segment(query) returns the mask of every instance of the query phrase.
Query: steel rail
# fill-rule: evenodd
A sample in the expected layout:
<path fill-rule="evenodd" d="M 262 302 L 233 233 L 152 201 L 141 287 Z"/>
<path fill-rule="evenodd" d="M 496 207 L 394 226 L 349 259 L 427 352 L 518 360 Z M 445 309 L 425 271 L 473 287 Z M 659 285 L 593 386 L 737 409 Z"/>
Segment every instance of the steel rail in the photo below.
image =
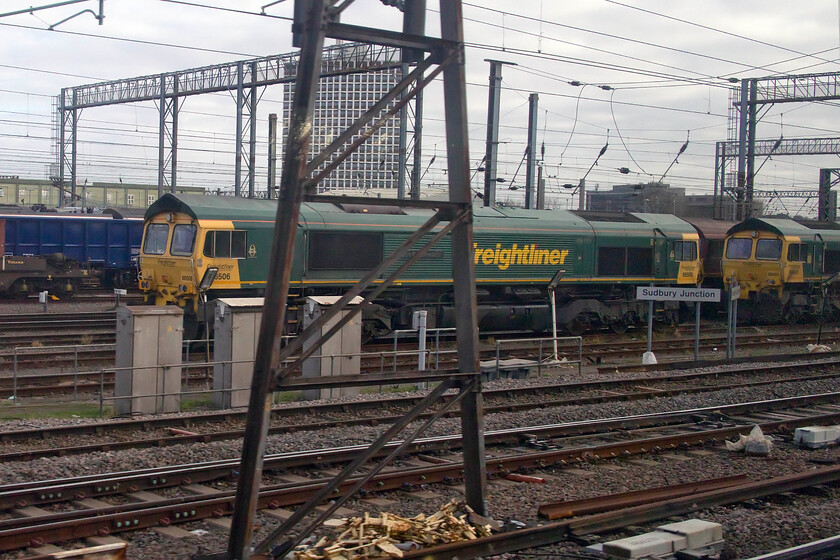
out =
<path fill-rule="evenodd" d="M 68 511 L 40 518 L 19 518 L 0 521 L 0 551 L 89 536 L 228 515 L 233 511 L 234 492 L 222 492 L 208 496 L 192 496 L 167 499 L 148 503 L 130 504 L 87 510 Z M 538 468 L 553 464 L 565 464 L 700 444 L 746 433 L 751 425 L 650 438 L 639 441 L 532 453 L 519 456 L 487 459 L 488 473 L 504 474 L 522 468 Z M 674 504 L 691 511 L 720 499 L 746 499 L 840 479 L 840 466 L 827 468 L 739 486 L 737 498 L 727 489 L 703 493 L 668 501 L 664 514 L 671 515 L 682 512 Z M 629 524 L 637 524 L 654 519 L 663 514 L 660 504 L 651 504 L 558 524 L 551 524 L 539 535 L 557 538 L 557 527 L 562 528 L 563 538 L 614 529 Z M 377 474 L 364 485 L 367 492 L 390 490 L 438 482 L 451 483 L 463 477 L 463 466 L 460 462 Z M 261 488 L 258 503 L 260 508 L 273 508 L 300 504 L 329 484 L 329 478 L 304 484 L 284 484 Z M 506 542 L 505 546 L 519 546 L 505 550 L 515 550 L 536 545 L 530 541 L 524 543 L 519 537 L 532 534 L 525 532 L 504 533 L 500 537 L 425 549 L 422 556 L 412 556 L 410 552 L 406 557 L 451 558 L 451 551 L 465 545 L 465 554 L 472 554 L 473 547 Z M 761 423 L 762 429 L 769 433 L 785 425 L 793 425 L 840 417 L 840 413 L 828 415 L 822 414 L 793 421 Z M 355 477 L 344 481 L 338 489 L 339 494 L 346 492 L 364 477 Z M 475 557 L 458 552 L 459 559 Z M 391 451 L 399 444 L 393 443 L 385 448 Z M 357 450 L 348 456 L 348 460 L 358 455 Z M 317 462 L 327 462 L 320 455 Z M 84 495 L 69 494 L 78 499 Z M 542 541 L 546 545 L 556 540 Z M 448 551 L 450 556 L 439 556 Z"/>
<path fill-rule="evenodd" d="M 744 475 L 733 476 L 702 480 L 693 482 L 599 496 L 592 498 L 545 503 L 538 506 L 538 515 L 546 519 L 553 520 L 609 511 L 698 493 L 716 488 L 732 487 L 747 482 L 748 478 Z"/>
<path fill-rule="evenodd" d="M 0 507 L 9 508 L 58 502 L 71 495 L 77 498 L 99 497 L 125 491 L 146 490 L 233 477 L 239 464 L 237 458 L 206 463 L 179 465 L 66 479 L 25 482 L 0 486 Z M 840 393 L 823 394 L 653 414 L 488 431 L 485 435 L 487 442 L 494 444 L 517 443 L 526 438 L 551 438 L 579 436 L 649 428 L 676 427 L 688 423 L 694 426 L 698 417 L 726 418 L 750 413 L 785 410 L 840 402 Z M 720 440 L 746 433 L 756 422 L 767 432 L 820 421 L 834 421 L 840 418 L 840 406 L 829 411 L 821 410 L 816 414 L 804 412 L 783 420 L 748 421 L 741 425 L 694 432 L 687 435 L 661 437 L 580 448 L 565 448 L 488 460 L 488 473 L 491 466 L 499 473 L 554 464 L 560 466 L 568 464 L 677 447 L 684 442 L 699 444 L 711 439 Z M 366 445 L 288 452 L 265 456 L 265 470 L 276 470 L 320 464 L 336 464 L 351 461 Z M 417 439 L 406 452 L 412 453 L 459 449 L 462 440 L 458 434 Z M 378 457 L 385 456 L 401 443 L 397 441 L 385 446 Z M 448 470 L 445 476 L 453 478 Z"/>
<path fill-rule="evenodd" d="M 562 542 L 573 537 L 607 531 L 656 520 L 665 517 L 693 512 L 715 506 L 764 497 L 840 480 L 840 465 L 760 481 L 732 488 L 726 488 L 618 511 L 595 515 L 578 520 L 551 523 L 535 527 L 502 533 L 469 541 L 464 541 L 407 552 L 402 557 L 406 559 L 449 560 L 456 557 L 460 560 L 489 556 Z M 813 558 L 806 556 L 800 556 L 796 558 Z"/>
<path fill-rule="evenodd" d="M 566 393 L 577 390 L 613 390 L 627 386 L 633 391 L 620 394 L 576 397 L 535 402 L 486 405 L 486 413 L 512 412 L 540 408 L 594 404 L 598 403 L 628 401 L 757 386 L 785 382 L 806 381 L 835 378 L 835 374 L 823 373 L 782 380 L 776 379 L 664 389 L 657 389 L 655 385 L 662 382 L 669 383 L 716 377 L 726 373 L 744 374 L 743 370 L 732 372 L 704 372 L 685 374 L 681 376 L 663 376 L 639 379 L 608 380 L 579 383 L 551 384 L 512 389 L 485 390 L 485 397 L 492 399 L 531 394 Z M 93 452 L 104 449 L 111 451 L 120 449 L 158 447 L 241 438 L 241 429 L 184 435 L 117 441 L 69 447 L 53 447 L 41 450 L 20 450 L 0 454 L 0 461 L 16 461 Z M 193 416 L 58 427 L 48 429 L 49 434 L 66 436 L 95 433 L 100 436 L 107 431 L 140 430 L 175 428 L 189 428 L 194 431 L 196 422 L 214 423 L 241 420 L 245 413 L 225 412 Z M 273 409 L 272 413 L 274 420 L 300 414 L 318 417 L 326 414 L 356 412 L 373 408 L 411 406 L 423 398 L 419 396 L 344 403 L 328 403 Z M 270 433 L 275 434 L 290 431 L 317 430 L 343 426 L 383 424 L 396 421 L 400 415 L 392 414 L 361 418 L 322 420 L 289 426 L 284 424 L 270 427 Z M 43 429 L 8 431 L 0 435 L 0 441 L 8 442 L 29 439 L 43 440 Z M 759 372 L 808 367 L 799 364 L 761 367 Z M 813 364 L 824 367 L 824 361 Z"/>

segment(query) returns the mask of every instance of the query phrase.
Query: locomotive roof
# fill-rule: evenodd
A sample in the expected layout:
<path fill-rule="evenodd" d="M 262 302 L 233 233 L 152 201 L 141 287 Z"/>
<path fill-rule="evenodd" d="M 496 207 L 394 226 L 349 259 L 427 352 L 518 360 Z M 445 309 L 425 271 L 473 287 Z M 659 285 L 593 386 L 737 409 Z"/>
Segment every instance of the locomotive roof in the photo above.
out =
<path fill-rule="evenodd" d="M 762 218 L 754 217 L 746 220 L 731 227 L 727 232 L 727 236 L 740 232 L 753 230 L 768 231 L 783 236 L 807 236 L 812 235 L 815 231 L 791 219 L 777 218 Z"/>
<path fill-rule="evenodd" d="M 227 220 L 239 218 L 274 220 L 276 213 L 276 201 L 271 201 L 238 197 L 192 194 L 177 194 L 167 193 L 149 206 L 143 219 L 147 219 L 162 212 L 177 212 L 184 213 L 196 219 L 212 219 Z"/>
<path fill-rule="evenodd" d="M 646 235 L 656 229 L 667 236 L 685 233 L 697 233 L 691 225 L 677 217 L 665 214 L 637 213 L 602 213 L 574 212 L 563 210 L 528 210 L 519 208 L 475 206 L 474 211 L 476 228 L 495 227 L 494 218 L 505 220 L 497 225 L 501 227 L 536 229 L 547 229 L 558 228 L 579 230 L 582 234 L 602 231 L 631 234 L 636 233 Z M 184 213 L 198 220 L 222 220 L 275 221 L 277 201 L 226 196 L 166 193 L 151 205 L 145 213 L 146 219 L 161 213 L 173 212 Z M 357 205 L 345 205 L 320 203 L 302 203 L 300 220 L 311 226 L 331 221 L 328 215 L 343 214 L 342 221 L 345 225 L 379 223 L 422 224 L 432 211 L 408 208 L 385 211 L 369 212 Z"/>

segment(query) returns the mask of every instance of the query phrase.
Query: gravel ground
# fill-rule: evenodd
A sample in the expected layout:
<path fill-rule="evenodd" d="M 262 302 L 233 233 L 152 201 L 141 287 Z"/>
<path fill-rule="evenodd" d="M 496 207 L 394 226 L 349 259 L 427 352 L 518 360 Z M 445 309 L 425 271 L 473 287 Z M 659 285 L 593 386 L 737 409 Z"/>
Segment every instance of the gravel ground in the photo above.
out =
<path fill-rule="evenodd" d="M 83 312 L 94 312 L 113 311 L 114 305 L 114 299 L 106 299 L 94 301 L 75 301 L 72 299 L 55 301 L 50 300 L 47 305 L 47 314 L 53 314 Z M 39 303 L 37 297 L 24 300 L 6 300 L 0 299 L 0 315 L 27 314 L 39 314 L 43 313 L 43 305 Z"/>
<path fill-rule="evenodd" d="M 529 524 L 537 524 L 536 506 L 550 501 L 567 500 L 737 474 L 763 479 L 819 467 L 813 460 L 840 461 L 840 448 L 806 451 L 797 449 L 780 440 L 769 458 L 744 457 L 716 449 L 646 456 L 643 460 L 615 460 L 582 465 L 571 469 L 545 469 L 538 474 L 546 477 L 548 483 L 531 485 L 495 479 L 488 484 L 488 506 L 491 516 L 502 521 L 516 520 Z M 784 503 L 771 500 L 751 504 L 712 508 L 690 516 L 723 523 L 725 539 L 737 559 L 840 534 L 840 489 L 831 488 L 822 496 L 797 496 Z M 840 378 L 819 381 L 780 383 L 760 387 L 591 406 L 570 406 L 485 416 L 486 430 L 687 409 L 806 394 L 840 391 Z M 239 457 L 241 441 L 229 441 L 151 449 L 96 453 L 81 457 L 42 459 L 28 463 L 0 464 L 0 484 Z M 186 559 L 197 553 L 217 552 L 226 549 L 227 534 L 203 521 L 181 526 L 196 535 L 177 541 L 152 531 L 139 531 L 128 536 L 130 559 Z M 357 427 L 270 436 L 266 448 L 268 454 L 370 442 L 387 427 Z M 434 486 L 434 497 L 423 500 L 404 492 L 387 492 L 380 496 L 394 502 L 386 506 L 377 506 L 361 500 L 351 500 L 346 507 L 358 513 L 387 511 L 409 516 L 432 512 L 452 498 L 463 497 L 458 487 Z M 32 419 L 0 423 L 1 430 L 104 421 L 83 419 Z M 75 303 L 51 302 L 49 312 L 106 311 L 112 303 Z M 581 377 L 576 368 L 560 369 L 552 379 L 560 383 L 616 377 L 585 370 Z M 562 558 L 586 553 L 581 547 L 566 543 L 533 551 L 543 558 Z M 40 312 L 39 303 L 0 303 L 0 314 Z M 461 427 L 457 419 L 443 419 L 424 436 L 458 433 Z M 547 378 L 523 380 L 501 380 L 485 385 L 488 389 L 547 383 Z M 258 540 L 278 523 L 258 513 Z M 595 537 L 592 542 L 602 542 L 635 534 L 629 531 Z M 378 399 L 380 394 L 368 394 L 357 397 L 341 397 L 342 401 Z M 528 558 L 527 553 L 504 555 L 500 558 Z M 644 378 L 650 375 L 641 372 L 621 376 Z M 0 558 L 24 558 L 23 554 L 8 554 Z M 642 529 L 650 530 L 661 522 Z"/>
<path fill-rule="evenodd" d="M 770 458 L 749 458 L 717 451 L 701 456 L 679 453 L 685 460 L 662 456 L 645 457 L 648 462 L 611 461 L 563 470 L 543 470 L 549 482 L 541 486 L 494 480 L 488 487 L 488 506 L 492 515 L 501 520 L 515 519 L 527 523 L 537 523 L 536 506 L 549 501 L 589 497 L 607 492 L 618 492 L 741 473 L 760 479 L 814 468 L 813 458 L 840 459 L 837 449 L 806 451 L 794 449 L 781 441 Z M 694 516 L 723 523 L 727 540 L 740 558 L 840 533 L 840 519 L 834 514 L 840 494 L 833 489 L 827 497 L 798 497 L 790 504 L 766 504 L 762 510 L 740 506 L 714 509 Z M 776 384 L 764 387 L 628 402 L 602 404 L 595 407 L 575 406 L 486 416 L 487 430 L 718 405 L 800 394 L 840 391 L 840 380 Z M 75 476 L 94 473 L 238 457 L 241 441 L 231 441 L 150 449 L 90 454 L 82 459 L 75 457 L 43 459 L 24 464 L 0 464 L 0 481 L 9 482 Z M 129 558 L 189 558 L 194 552 L 222 550 L 226 542 L 224 533 L 201 521 L 184 527 L 203 534 L 176 542 L 151 531 L 139 531 L 130 537 Z M 385 427 L 354 427 L 274 436 L 268 439 L 267 451 L 271 453 L 370 442 Z M 435 487 L 436 498 L 421 501 L 398 491 L 383 496 L 394 501 L 386 510 L 405 515 L 432 512 L 451 498 L 461 496 L 457 487 Z M 427 435 L 458 433 L 458 420 L 446 419 L 437 423 Z M 55 420 L 4 423 L 3 429 L 67 422 Z M 380 508 L 355 500 L 348 506 L 356 512 L 378 512 Z M 565 549 L 579 554 L 582 549 L 565 545 L 554 549 L 559 558 Z M 275 521 L 259 516 L 262 531 L 275 525 Z M 514 385 L 522 382 L 502 381 L 488 386 Z M 604 540 L 627 535 L 608 535 Z"/>

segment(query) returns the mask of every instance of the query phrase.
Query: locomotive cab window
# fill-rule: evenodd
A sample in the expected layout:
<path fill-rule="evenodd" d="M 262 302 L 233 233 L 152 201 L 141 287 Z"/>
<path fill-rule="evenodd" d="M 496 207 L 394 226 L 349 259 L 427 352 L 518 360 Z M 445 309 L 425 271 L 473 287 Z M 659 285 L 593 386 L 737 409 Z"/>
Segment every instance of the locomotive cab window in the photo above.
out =
<path fill-rule="evenodd" d="M 697 243 L 693 241 L 676 241 L 674 244 L 674 259 L 676 262 L 693 261 L 697 260 Z"/>
<path fill-rule="evenodd" d="M 174 227 L 170 254 L 174 256 L 188 256 L 192 255 L 195 243 L 196 231 L 196 226 L 191 224 L 179 224 Z"/>
<path fill-rule="evenodd" d="M 382 261 L 383 247 L 383 237 L 380 233 L 340 232 L 313 232 L 310 237 L 309 244 L 309 269 L 314 270 L 370 270 L 376 266 Z"/>
<path fill-rule="evenodd" d="M 649 248 L 601 247 L 598 251 L 598 271 L 600 275 L 611 276 L 640 276 L 653 274 L 653 250 Z"/>
<path fill-rule="evenodd" d="M 780 260 L 782 251 L 782 241 L 779 239 L 759 239 L 756 244 L 755 256 L 757 260 Z"/>
<path fill-rule="evenodd" d="M 203 251 L 204 256 L 212 258 L 226 258 L 241 259 L 246 258 L 247 252 L 247 232 L 243 231 L 210 231 L 206 233 Z"/>
<path fill-rule="evenodd" d="M 794 244 L 790 244 L 788 250 L 788 261 L 795 262 L 807 262 L 807 245 L 803 243 L 796 243 Z"/>
<path fill-rule="evenodd" d="M 156 224 L 152 223 L 147 228 L 143 246 L 143 252 L 147 254 L 157 255 L 161 255 L 165 253 L 166 245 L 168 240 L 169 228 L 169 224 Z"/>
<path fill-rule="evenodd" d="M 726 245 L 726 258 L 731 259 L 749 259 L 752 248 L 752 240 L 744 238 L 730 238 Z"/>

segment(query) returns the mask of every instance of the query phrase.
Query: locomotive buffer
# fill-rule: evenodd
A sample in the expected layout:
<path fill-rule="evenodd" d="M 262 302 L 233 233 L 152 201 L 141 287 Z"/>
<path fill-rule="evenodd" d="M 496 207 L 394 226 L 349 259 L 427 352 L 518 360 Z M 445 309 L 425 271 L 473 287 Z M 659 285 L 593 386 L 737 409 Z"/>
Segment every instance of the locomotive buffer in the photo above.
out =
<path fill-rule="evenodd" d="M 643 363 L 656 364 L 655 356 L 652 351 L 653 301 L 668 301 L 695 302 L 695 337 L 694 360 L 699 360 L 700 320 L 700 308 L 701 302 L 720 302 L 721 289 L 703 288 L 690 288 L 655 286 L 639 286 L 636 291 L 636 300 L 649 301 L 648 312 L 647 350 L 643 357 Z"/>

